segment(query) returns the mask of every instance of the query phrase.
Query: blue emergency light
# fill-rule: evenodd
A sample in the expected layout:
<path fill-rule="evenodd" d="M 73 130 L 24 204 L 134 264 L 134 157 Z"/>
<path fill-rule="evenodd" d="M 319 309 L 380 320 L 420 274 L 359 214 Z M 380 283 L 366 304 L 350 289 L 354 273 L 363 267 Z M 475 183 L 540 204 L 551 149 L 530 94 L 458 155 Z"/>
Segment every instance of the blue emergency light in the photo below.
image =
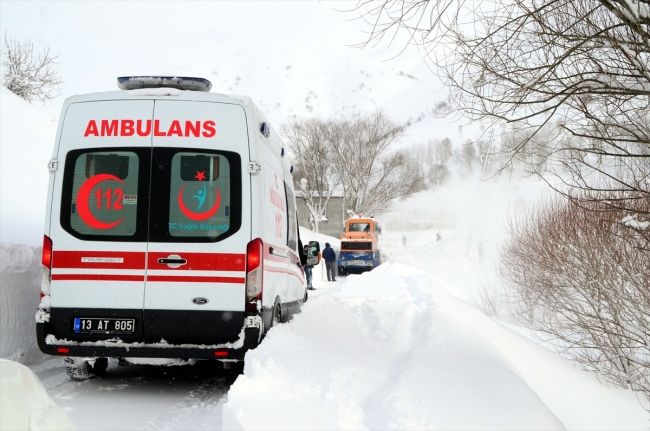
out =
<path fill-rule="evenodd" d="M 123 90 L 131 90 L 149 88 L 174 88 L 182 90 L 210 92 L 212 85 L 209 80 L 203 78 L 191 77 L 152 76 L 134 76 L 132 77 L 117 77 L 118 87 Z"/>

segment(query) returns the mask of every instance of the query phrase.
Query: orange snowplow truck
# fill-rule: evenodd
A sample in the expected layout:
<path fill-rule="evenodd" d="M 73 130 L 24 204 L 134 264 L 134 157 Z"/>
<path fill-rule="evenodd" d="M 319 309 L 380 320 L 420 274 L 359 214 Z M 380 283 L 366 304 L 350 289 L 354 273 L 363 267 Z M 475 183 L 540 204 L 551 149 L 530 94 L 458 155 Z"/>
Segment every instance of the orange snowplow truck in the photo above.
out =
<path fill-rule="evenodd" d="M 378 236 L 381 232 L 381 228 L 375 219 L 371 218 L 356 217 L 346 220 L 345 232 L 341 237 L 341 245 L 338 260 L 338 269 L 339 275 L 344 276 L 350 273 L 357 273 L 371 270 L 375 267 L 381 264 L 381 255 L 378 242 Z"/>

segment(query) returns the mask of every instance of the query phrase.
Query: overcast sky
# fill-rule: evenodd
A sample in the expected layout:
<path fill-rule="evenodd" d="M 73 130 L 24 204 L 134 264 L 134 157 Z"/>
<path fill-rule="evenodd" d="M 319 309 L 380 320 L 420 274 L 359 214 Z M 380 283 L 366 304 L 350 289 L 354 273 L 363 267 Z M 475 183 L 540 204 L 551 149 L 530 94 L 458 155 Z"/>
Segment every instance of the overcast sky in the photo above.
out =
<path fill-rule="evenodd" d="M 350 46 L 364 41 L 368 27 L 351 13 L 337 11 L 354 7 L 355 1 L 322 2 L 308 1 L 204 1 L 196 2 L 154 1 L 138 2 L 126 1 L 52 2 L 0 0 L 0 31 L 18 40 L 31 40 L 39 52 L 49 45 L 52 52 L 59 54 L 57 68 L 65 81 L 61 89 L 63 95 L 45 107 L 57 115 L 65 96 L 116 89 L 117 76 L 162 74 L 206 77 L 214 83 L 213 91 L 249 95 L 276 125 L 284 121 L 288 115 L 338 115 L 352 110 L 367 111 L 380 106 L 401 122 L 426 114 L 436 101 L 446 98 L 439 82 L 430 73 L 417 49 L 410 49 L 395 59 L 390 59 L 404 46 L 399 43 L 360 50 Z M 457 125 L 444 120 L 429 120 L 411 129 L 410 141 L 448 136 L 455 140 L 468 137 L 460 135 Z"/>

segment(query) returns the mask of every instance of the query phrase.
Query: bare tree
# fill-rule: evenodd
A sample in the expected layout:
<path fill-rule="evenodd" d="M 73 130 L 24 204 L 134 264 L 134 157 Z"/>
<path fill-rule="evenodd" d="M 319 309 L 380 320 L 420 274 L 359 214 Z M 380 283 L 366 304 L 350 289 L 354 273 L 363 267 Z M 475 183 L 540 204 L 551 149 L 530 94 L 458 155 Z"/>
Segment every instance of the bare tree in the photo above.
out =
<path fill-rule="evenodd" d="M 446 166 L 449 160 L 452 156 L 452 144 L 450 139 L 446 137 L 443 140 L 435 142 L 435 163 L 439 165 Z"/>
<path fill-rule="evenodd" d="M 2 53 L 2 74 L 1 83 L 18 96 L 30 102 L 36 100 L 44 102 L 58 96 L 58 86 L 63 82 L 59 74 L 54 68 L 55 61 L 58 56 L 51 55 L 49 47 L 38 55 L 34 53 L 33 45 L 30 41 L 20 42 L 4 34 L 4 49 Z"/>
<path fill-rule="evenodd" d="M 393 141 L 401 135 L 409 124 L 397 124 L 380 111 L 365 115 L 357 113 L 350 117 L 338 120 L 336 124 L 336 133 L 337 139 L 333 139 L 334 169 L 340 181 L 345 194 L 347 206 L 356 214 L 371 215 L 387 209 L 391 200 L 409 195 L 424 188 L 424 181 L 421 172 L 410 172 L 407 151 L 390 151 L 389 147 Z"/>
<path fill-rule="evenodd" d="M 477 158 L 476 153 L 476 149 L 473 142 L 469 141 L 462 145 L 461 150 L 461 159 L 464 165 L 468 172 L 472 172 L 472 167 Z"/>
<path fill-rule="evenodd" d="M 648 213 L 647 202 L 629 197 L 627 206 L 636 208 L 634 215 L 621 211 L 602 211 L 603 206 L 595 203 L 577 205 L 572 201 L 557 197 L 520 218 L 510 218 L 509 225 L 511 239 L 503 249 L 500 272 L 508 288 L 504 303 L 507 307 L 506 316 L 517 323 L 528 327 L 544 340 L 553 343 L 571 358 L 599 374 L 605 380 L 621 386 L 639 390 L 650 396 L 650 279 L 650 260 L 647 255 L 650 248 L 650 221 L 639 213 Z M 493 306 L 495 302 L 493 297 L 486 304 Z"/>
<path fill-rule="evenodd" d="M 642 199 L 650 199 L 648 150 L 650 137 L 650 0 L 506 0 L 494 2 L 467 0 L 388 0 L 376 2 L 362 0 L 355 9 L 371 26 L 370 36 L 364 45 L 381 41 L 385 37 L 394 40 L 396 33 L 404 32 L 409 43 L 421 46 L 450 90 L 450 100 L 439 104 L 439 112 L 458 113 L 472 121 L 486 122 L 493 127 L 507 123 L 527 137 L 511 149 L 507 164 L 533 140 L 539 138 L 551 166 L 566 164 L 556 173 L 569 189 L 591 191 L 586 194 L 565 194 L 568 198 L 579 196 L 589 202 L 599 200 L 601 179 L 609 179 L 607 192 L 632 193 Z M 557 124 L 559 133 L 543 137 L 538 135 L 548 124 Z M 615 210 L 622 201 L 615 201 L 611 208 Z"/>
<path fill-rule="evenodd" d="M 315 118 L 305 119 L 298 119 L 294 118 L 283 125 L 280 131 L 286 140 L 294 158 L 295 167 L 294 176 L 296 180 L 294 185 L 300 192 L 298 198 L 302 198 L 310 213 L 310 222 L 315 232 L 319 232 L 319 223 L 323 220 L 327 203 L 338 186 L 340 182 L 335 173 L 333 162 L 332 139 L 337 139 L 333 134 L 335 129 L 331 122 Z"/>
<path fill-rule="evenodd" d="M 282 126 L 282 134 L 286 139 L 295 161 L 294 177 L 302 199 L 310 210 L 312 227 L 318 232 L 318 223 L 323 220 L 325 208 L 334 191 L 343 192 L 347 207 L 355 214 L 373 215 L 387 209 L 392 200 L 409 195 L 424 188 L 424 166 L 419 158 L 407 149 L 397 151 L 389 149 L 391 144 L 410 124 L 399 125 L 388 118 L 383 112 L 378 111 L 370 114 L 356 113 L 349 117 L 325 120 L 316 118 L 290 120 Z"/>

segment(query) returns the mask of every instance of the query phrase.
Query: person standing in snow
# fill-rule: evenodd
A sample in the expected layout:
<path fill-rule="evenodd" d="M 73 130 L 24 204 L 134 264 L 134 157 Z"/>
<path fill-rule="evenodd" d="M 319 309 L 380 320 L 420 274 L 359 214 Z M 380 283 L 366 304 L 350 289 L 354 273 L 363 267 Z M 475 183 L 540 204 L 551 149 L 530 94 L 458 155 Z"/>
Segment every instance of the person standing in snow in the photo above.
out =
<path fill-rule="evenodd" d="M 307 289 L 310 290 L 314 290 L 312 282 L 313 278 L 313 266 L 311 265 L 304 265 L 304 270 L 307 282 Z M 309 245 L 305 245 L 304 248 L 303 252 L 307 257 L 311 256 L 310 251 Z"/>
<path fill-rule="evenodd" d="M 335 275 L 336 273 L 336 255 L 335 251 L 331 248 L 329 243 L 325 243 L 325 248 L 322 253 L 322 256 L 325 261 L 328 281 L 336 281 Z"/>

